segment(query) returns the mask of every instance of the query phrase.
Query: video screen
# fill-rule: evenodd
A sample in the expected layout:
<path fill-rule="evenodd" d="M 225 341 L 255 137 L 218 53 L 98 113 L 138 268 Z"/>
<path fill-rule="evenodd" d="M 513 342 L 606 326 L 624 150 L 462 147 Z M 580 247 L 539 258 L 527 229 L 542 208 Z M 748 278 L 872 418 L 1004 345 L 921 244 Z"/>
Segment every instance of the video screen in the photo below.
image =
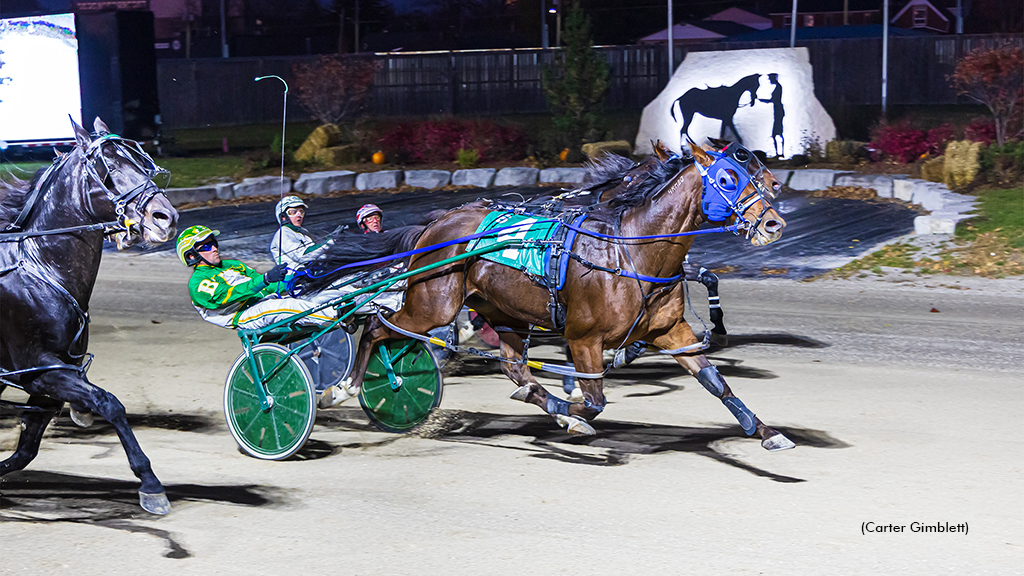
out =
<path fill-rule="evenodd" d="M 78 50 L 74 13 L 16 18 L 0 19 L 0 143 L 15 145 L 38 144 L 74 140 L 74 135 L 68 116 L 81 123 L 81 103 Z"/>

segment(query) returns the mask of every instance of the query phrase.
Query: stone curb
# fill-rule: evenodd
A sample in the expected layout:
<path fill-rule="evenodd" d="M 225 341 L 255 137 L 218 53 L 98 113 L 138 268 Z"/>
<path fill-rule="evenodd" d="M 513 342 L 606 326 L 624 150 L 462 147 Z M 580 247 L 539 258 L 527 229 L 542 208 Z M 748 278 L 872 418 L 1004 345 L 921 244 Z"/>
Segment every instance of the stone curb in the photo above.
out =
<path fill-rule="evenodd" d="M 461 169 L 454 172 L 451 179 L 451 184 L 457 186 L 492 187 L 497 169 Z"/>
<path fill-rule="evenodd" d="M 356 173 L 348 170 L 340 170 L 302 174 L 294 185 L 294 189 L 299 192 L 315 195 L 322 195 L 330 192 L 356 189 Z"/>
<path fill-rule="evenodd" d="M 397 188 L 403 184 L 420 188 L 435 189 L 447 185 L 480 187 L 505 186 L 530 186 L 540 184 L 582 184 L 586 172 L 585 168 L 569 167 L 540 169 L 529 167 L 509 167 L 499 170 L 491 168 L 457 170 L 453 173 L 443 170 L 427 170 L 411 171 L 389 170 L 356 174 L 350 171 L 332 171 L 304 174 L 294 183 L 289 179 L 286 184 L 291 189 L 308 194 L 321 195 L 328 192 L 353 189 L 364 190 Z M 772 172 L 786 187 L 802 191 L 821 190 L 833 186 L 855 186 L 874 190 L 879 197 L 900 199 L 920 206 L 932 214 L 915 217 L 914 224 L 916 234 L 952 234 L 957 222 L 971 217 L 976 201 L 973 197 L 951 192 L 945 185 L 900 175 L 861 174 L 854 172 L 823 169 L 788 170 L 781 169 Z M 220 199 L 281 194 L 280 177 L 245 178 L 240 184 L 222 184 L 193 188 L 172 188 L 167 190 L 168 198 L 174 206 Z"/>
<path fill-rule="evenodd" d="M 915 217 L 914 224 L 916 234 L 952 234 L 958 221 L 972 217 L 970 213 L 976 206 L 976 198 L 952 192 L 943 184 L 908 177 L 904 175 L 890 175 L 860 174 L 853 172 L 819 169 L 806 170 L 779 171 L 778 178 L 791 189 L 805 191 L 826 189 L 831 186 L 856 186 L 874 190 L 879 197 L 898 199 L 918 205 L 932 213 Z"/>
<path fill-rule="evenodd" d="M 404 174 L 405 183 L 407 186 L 419 188 L 434 189 L 448 185 L 451 181 L 452 177 L 451 173 L 445 170 L 423 170 L 411 171 L 407 170 Z"/>

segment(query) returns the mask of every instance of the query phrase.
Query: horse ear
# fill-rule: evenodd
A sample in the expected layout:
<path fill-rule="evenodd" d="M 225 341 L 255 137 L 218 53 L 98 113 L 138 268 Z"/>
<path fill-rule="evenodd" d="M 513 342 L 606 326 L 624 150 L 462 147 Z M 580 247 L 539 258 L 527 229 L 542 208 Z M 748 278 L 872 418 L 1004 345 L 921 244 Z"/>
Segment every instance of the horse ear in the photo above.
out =
<path fill-rule="evenodd" d="M 705 153 L 704 149 L 687 136 L 686 141 L 694 160 L 705 167 L 709 166 L 715 161 L 712 157 Z"/>
<path fill-rule="evenodd" d="M 672 152 L 659 140 L 653 143 L 652 142 L 655 155 L 662 161 L 666 161 L 672 157 Z"/>
<path fill-rule="evenodd" d="M 110 131 L 106 124 L 97 116 L 94 121 L 94 133 L 101 135 L 109 134 Z"/>
<path fill-rule="evenodd" d="M 69 118 L 73 126 L 73 128 L 77 145 L 81 148 L 86 149 L 91 142 L 91 138 L 88 132 L 69 115 Z"/>

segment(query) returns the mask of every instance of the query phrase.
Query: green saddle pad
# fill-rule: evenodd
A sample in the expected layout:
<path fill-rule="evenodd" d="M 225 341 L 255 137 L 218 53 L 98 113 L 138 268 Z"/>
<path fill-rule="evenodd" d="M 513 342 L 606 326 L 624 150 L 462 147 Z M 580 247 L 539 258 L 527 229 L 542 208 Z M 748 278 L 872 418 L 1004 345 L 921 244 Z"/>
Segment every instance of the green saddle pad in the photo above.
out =
<path fill-rule="evenodd" d="M 559 222 L 546 222 L 532 216 L 525 216 L 504 212 L 489 212 L 477 228 L 476 233 L 512 226 L 517 227 L 502 231 L 471 241 L 467 250 L 473 250 L 493 245 L 499 242 L 511 239 L 522 241 L 548 240 L 559 227 Z M 544 245 L 522 247 L 512 247 L 483 254 L 482 258 L 534 274 L 544 276 L 550 254 L 550 246 Z"/>

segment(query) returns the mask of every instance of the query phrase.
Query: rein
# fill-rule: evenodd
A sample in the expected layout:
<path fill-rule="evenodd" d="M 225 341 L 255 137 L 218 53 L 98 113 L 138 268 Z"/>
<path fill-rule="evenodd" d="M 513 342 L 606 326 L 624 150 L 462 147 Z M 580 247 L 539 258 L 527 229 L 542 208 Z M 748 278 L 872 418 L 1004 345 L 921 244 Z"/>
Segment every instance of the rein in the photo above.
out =
<path fill-rule="evenodd" d="M 0 242 L 18 241 L 25 238 L 51 235 L 66 234 L 83 231 L 103 230 L 104 234 L 130 231 L 135 222 L 124 214 L 125 207 L 138 197 L 138 211 L 144 210 L 146 205 L 160 190 L 152 181 L 154 177 L 163 172 L 139 146 L 137 142 L 124 139 L 115 134 L 105 134 L 91 142 L 83 154 L 88 175 L 99 184 L 108 198 L 114 205 L 118 220 L 108 222 L 49 230 L 25 232 L 21 231 L 40 198 L 51 187 L 53 179 L 69 160 L 73 152 L 66 153 L 54 159 L 34 186 L 17 218 L 0 233 Z M 102 162 L 109 178 L 111 170 L 101 153 L 98 159 L 93 157 L 100 151 L 103 144 L 108 142 L 113 144 L 125 158 L 149 178 L 131 190 L 123 193 L 107 187 L 105 179 L 100 177 L 96 169 L 96 162 Z M 136 160 L 136 155 L 149 163 L 149 168 Z"/>
<path fill-rule="evenodd" d="M 25 238 L 52 235 L 68 234 L 76 232 L 102 230 L 105 235 L 111 233 L 128 231 L 127 229 L 118 222 L 112 221 L 109 222 L 40 231 L 18 232 L 0 232 L 0 242 L 10 242 L 20 240 Z"/>

